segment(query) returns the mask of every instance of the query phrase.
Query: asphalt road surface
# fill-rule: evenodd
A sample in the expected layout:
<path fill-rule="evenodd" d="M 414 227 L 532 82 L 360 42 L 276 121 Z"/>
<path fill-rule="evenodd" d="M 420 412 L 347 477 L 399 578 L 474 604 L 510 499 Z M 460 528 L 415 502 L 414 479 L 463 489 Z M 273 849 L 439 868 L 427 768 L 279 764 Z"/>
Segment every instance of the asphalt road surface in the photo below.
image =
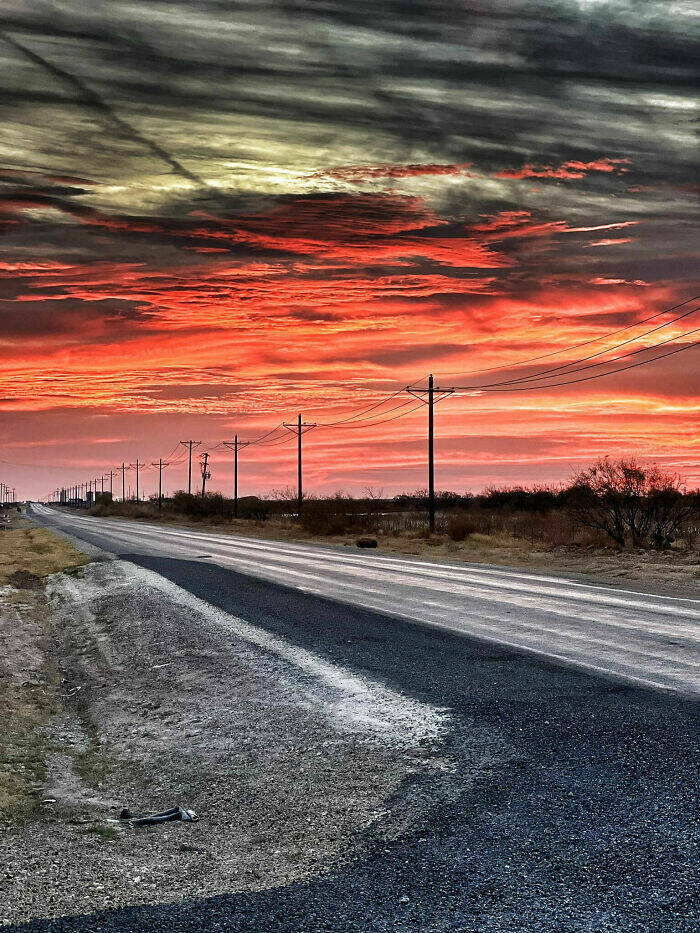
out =
<path fill-rule="evenodd" d="M 195 560 L 298 589 L 302 591 L 484 639 L 646 686 L 677 690 L 700 697 L 700 600 L 651 595 L 569 581 L 557 577 L 478 565 L 436 564 L 368 552 L 265 540 L 69 514 L 38 505 L 34 507 L 39 518 L 115 554 Z"/>
<path fill-rule="evenodd" d="M 104 930 L 357 931 L 409 929 L 528 933 L 532 931 L 669 931 L 687 933 L 700 925 L 697 878 L 698 646 L 699 602 L 583 585 L 553 577 L 485 567 L 425 563 L 345 550 L 256 540 L 80 516 L 35 505 L 38 520 L 156 572 L 208 602 L 263 629 L 383 683 L 411 698 L 450 709 L 454 723 L 449 741 L 455 787 L 465 786 L 395 842 L 368 844 L 356 861 L 314 881 L 169 905 L 121 909 L 90 916 L 38 922 L 20 928 L 40 931 Z M 470 778 L 470 742 L 487 732 L 504 752 L 473 782 Z"/>

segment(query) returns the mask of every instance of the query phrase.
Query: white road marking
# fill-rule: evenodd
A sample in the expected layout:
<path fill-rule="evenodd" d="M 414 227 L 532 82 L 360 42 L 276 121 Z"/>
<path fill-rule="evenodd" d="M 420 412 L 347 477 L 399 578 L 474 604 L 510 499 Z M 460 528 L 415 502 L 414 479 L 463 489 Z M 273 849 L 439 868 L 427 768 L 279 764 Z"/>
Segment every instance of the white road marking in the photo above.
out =
<path fill-rule="evenodd" d="M 423 742 L 440 742 L 449 731 L 451 716 L 448 710 L 406 696 L 373 679 L 356 673 L 211 605 L 156 573 L 125 561 L 116 560 L 106 565 L 94 565 L 81 577 L 58 574 L 51 576 L 48 589 L 49 595 L 71 611 L 91 616 L 93 602 L 129 591 L 138 593 L 150 589 L 159 592 L 166 601 L 189 613 L 193 624 L 202 619 L 222 628 L 233 637 L 261 651 L 257 664 L 269 653 L 280 659 L 294 671 L 288 682 L 300 701 L 319 705 L 339 729 L 358 733 L 366 739 L 405 748 L 419 747 Z"/>
<path fill-rule="evenodd" d="M 466 634 L 582 668 L 619 677 L 630 682 L 700 695 L 700 600 L 649 595 L 526 572 L 470 565 L 436 564 L 376 554 L 355 554 L 320 546 L 230 536 L 126 521 L 77 516 L 35 505 L 36 512 L 69 532 L 98 535 L 104 547 L 119 553 L 142 553 L 214 564 L 321 596 Z M 204 547 L 209 557 L 201 558 Z"/>

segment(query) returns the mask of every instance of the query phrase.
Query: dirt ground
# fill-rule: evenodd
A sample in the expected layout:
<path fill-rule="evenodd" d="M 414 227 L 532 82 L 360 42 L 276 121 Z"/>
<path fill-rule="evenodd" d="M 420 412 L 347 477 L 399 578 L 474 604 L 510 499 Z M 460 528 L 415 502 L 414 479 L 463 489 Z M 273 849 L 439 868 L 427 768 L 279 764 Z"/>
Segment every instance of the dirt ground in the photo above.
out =
<path fill-rule="evenodd" d="M 356 853 L 366 836 L 394 838 L 441 794 L 450 799 L 452 766 L 442 746 L 450 726 L 449 713 L 405 697 L 210 607 L 154 574 L 118 560 L 91 561 L 39 528 L 16 529 L 17 552 L 13 563 L 3 550 L 3 578 L 16 581 L 2 588 L 3 717 L 10 722 L 9 739 L 2 749 L 0 925 L 131 904 L 161 903 L 182 898 L 266 887 L 323 873 Z M 138 829 L 118 818 L 123 806 L 140 815 L 178 805 L 194 810 L 201 820 Z M 418 788 L 423 777 L 430 782 L 432 800 L 418 792 L 414 805 L 397 801 L 397 790 L 407 778 Z M 486 739 L 476 741 L 475 776 L 495 758 Z M 42 579 L 39 575 L 56 566 L 59 556 L 67 570 Z M 20 569 L 31 577 L 13 577 Z"/>
<path fill-rule="evenodd" d="M 57 698 L 59 675 L 50 647 L 50 617 L 44 591 L 46 575 L 57 571 L 74 569 L 86 563 L 86 558 L 65 541 L 30 523 L 14 510 L 8 513 L 0 538 L 0 719 L 4 726 L 0 733 L 0 822 L 10 813 L 15 820 L 29 819 L 36 815 L 39 802 L 37 791 L 45 776 L 45 759 L 49 745 L 47 726 L 58 707 Z"/>

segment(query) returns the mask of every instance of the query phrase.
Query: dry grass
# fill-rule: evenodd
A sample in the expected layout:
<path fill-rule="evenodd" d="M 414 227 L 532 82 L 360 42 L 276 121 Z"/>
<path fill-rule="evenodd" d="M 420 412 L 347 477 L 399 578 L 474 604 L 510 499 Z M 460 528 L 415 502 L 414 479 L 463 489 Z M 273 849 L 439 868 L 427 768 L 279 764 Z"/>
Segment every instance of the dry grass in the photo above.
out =
<path fill-rule="evenodd" d="M 37 587 L 36 578 L 40 581 L 49 574 L 78 567 L 88 562 L 88 558 L 63 539 L 40 527 L 34 525 L 7 530 L 0 534 L 0 585 L 10 583 L 24 589 L 32 589 Z"/>
<path fill-rule="evenodd" d="M 0 598 L 0 749 L 0 820 L 4 823 L 23 821 L 35 817 L 39 806 L 38 794 L 44 781 L 46 756 L 49 749 L 47 726 L 59 707 L 58 686 L 60 678 L 49 649 L 49 615 L 43 591 L 43 579 L 47 574 L 75 568 L 87 562 L 87 558 L 62 539 L 41 528 L 25 526 L 4 531 L 0 536 L 0 585 L 5 586 Z"/>

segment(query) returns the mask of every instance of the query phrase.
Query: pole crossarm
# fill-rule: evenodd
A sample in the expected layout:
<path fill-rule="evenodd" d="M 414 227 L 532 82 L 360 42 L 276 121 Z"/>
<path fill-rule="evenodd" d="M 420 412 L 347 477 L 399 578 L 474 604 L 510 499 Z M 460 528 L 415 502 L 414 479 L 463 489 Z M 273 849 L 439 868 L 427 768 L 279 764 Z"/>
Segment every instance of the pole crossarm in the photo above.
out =
<path fill-rule="evenodd" d="M 310 430 L 318 426 L 317 423 L 303 423 L 300 425 L 297 423 L 287 423 L 283 422 L 282 426 L 290 430 L 293 434 L 298 435 L 301 428 L 301 433 L 306 433 Z"/>
<path fill-rule="evenodd" d="M 415 388 L 408 386 L 403 390 L 412 395 L 425 404 L 429 404 L 429 399 L 421 396 L 429 396 L 430 388 Z M 446 388 L 434 387 L 433 391 L 434 395 L 433 402 L 436 403 L 453 394 L 456 392 L 456 388 L 452 387 Z M 439 398 L 435 397 L 439 394 Z"/>

